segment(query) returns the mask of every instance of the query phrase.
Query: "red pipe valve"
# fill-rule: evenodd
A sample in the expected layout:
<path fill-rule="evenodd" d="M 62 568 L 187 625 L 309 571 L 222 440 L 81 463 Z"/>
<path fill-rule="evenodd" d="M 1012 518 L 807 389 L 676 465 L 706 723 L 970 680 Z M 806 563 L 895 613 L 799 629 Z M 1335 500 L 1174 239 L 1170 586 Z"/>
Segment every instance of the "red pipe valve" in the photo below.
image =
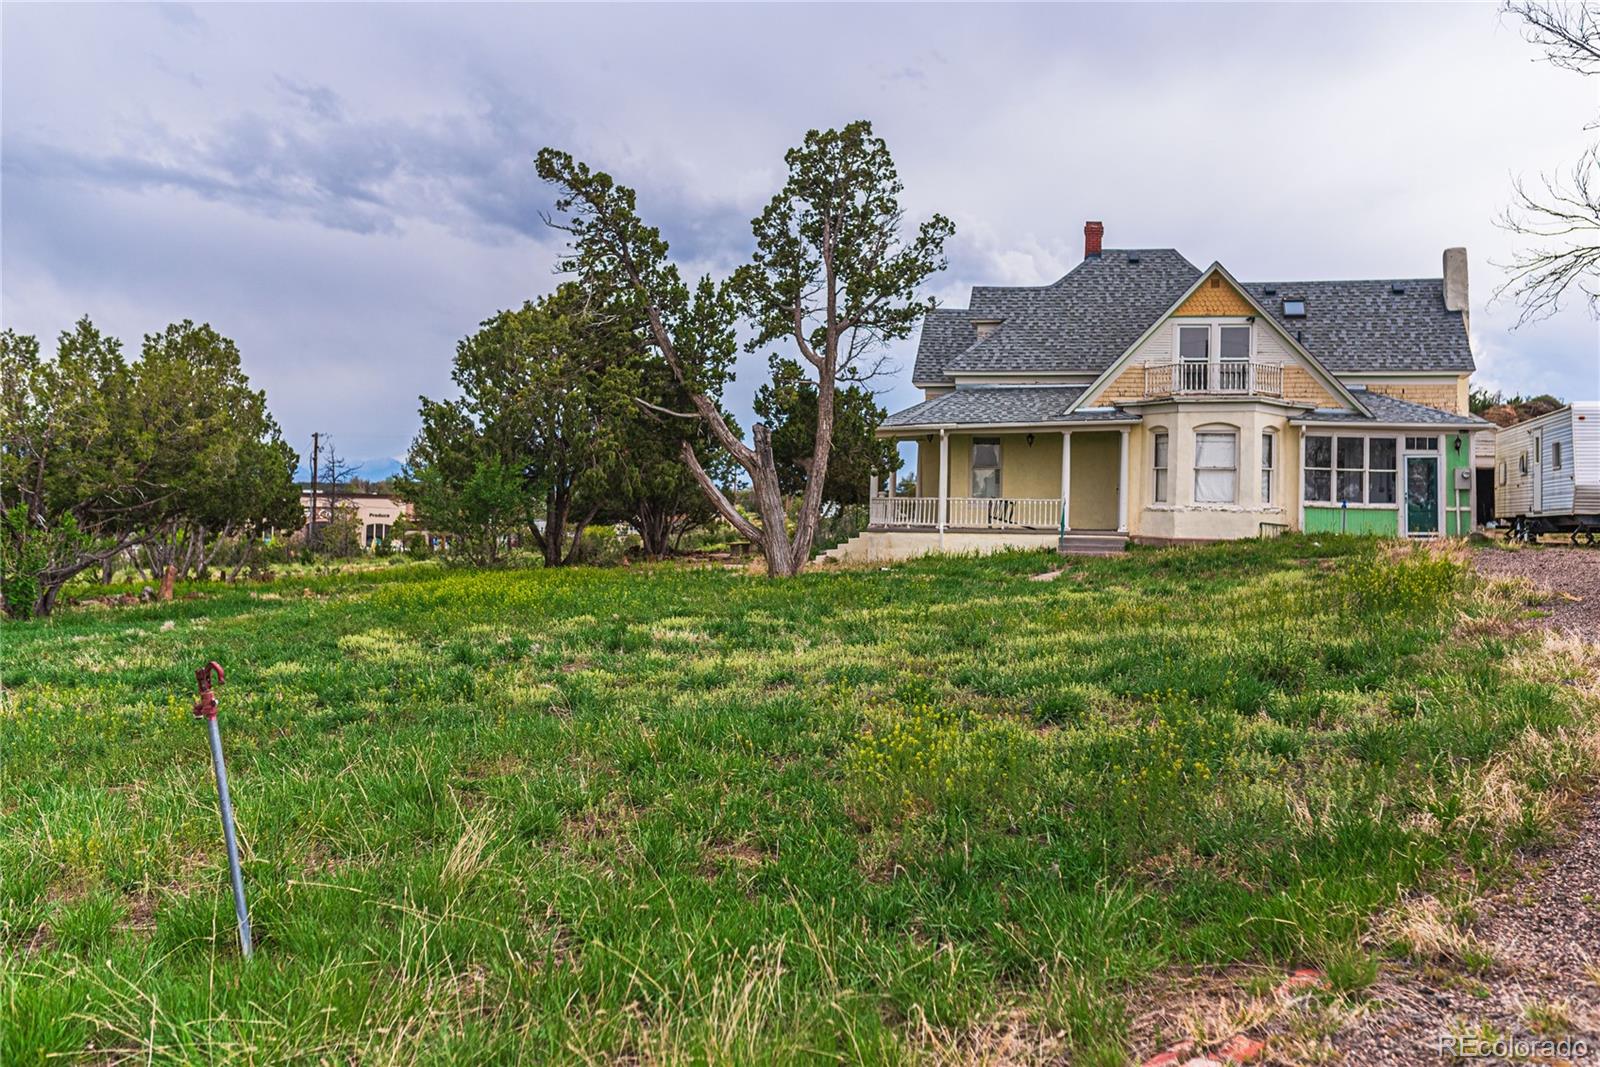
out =
<path fill-rule="evenodd" d="M 218 701 L 212 688 L 211 675 L 215 673 L 217 684 L 225 682 L 224 670 L 217 662 L 211 661 L 196 672 L 199 697 L 193 709 L 195 717 L 210 720 L 216 720 L 218 709 Z"/>

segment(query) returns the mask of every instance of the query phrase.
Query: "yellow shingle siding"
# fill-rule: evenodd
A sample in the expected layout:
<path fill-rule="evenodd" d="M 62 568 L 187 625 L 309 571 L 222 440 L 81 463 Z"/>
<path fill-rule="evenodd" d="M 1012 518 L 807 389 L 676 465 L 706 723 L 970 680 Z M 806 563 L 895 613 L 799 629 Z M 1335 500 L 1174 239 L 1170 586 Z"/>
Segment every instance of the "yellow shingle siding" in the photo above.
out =
<path fill-rule="evenodd" d="M 1248 316 L 1257 313 L 1244 296 L 1218 274 L 1213 273 L 1187 300 L 1175 310 L 1174 315 L 1180 317 Z"/>
<path fill-rule="evenodd" d="M 1088 399 L 1087 405 L 1119 404 L 1144 399 L 1145 387 L 1145 371 L 1143 363 L 1133 363 L 1128 366 L 1096 395 Z"/>
<path fill-rule="evenodd" d="M 1396 384 L 1368 383 L 1367 391 L 1459 414 L 1464 413 L 1459 384 Z"/>
<path fill-rule="evenodd" d="M 1296 363 L 1286 363 L 1282 369 L 1283 398 L 1287 401 L 1312 407 L 1324 407 L 1343 406 L 1306 368 Z"/>

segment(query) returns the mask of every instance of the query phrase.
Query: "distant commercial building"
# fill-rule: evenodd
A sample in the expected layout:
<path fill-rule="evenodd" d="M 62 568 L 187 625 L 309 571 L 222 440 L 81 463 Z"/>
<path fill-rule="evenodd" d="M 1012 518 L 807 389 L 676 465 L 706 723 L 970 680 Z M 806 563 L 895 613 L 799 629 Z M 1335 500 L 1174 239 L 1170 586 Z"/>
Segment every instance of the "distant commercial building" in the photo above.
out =
<path fill-rule="evenodd" d="M 335 507 L 354 510 L 361 530 L 361 546 L 369 550 L 388 540 L 391 529 L 397 520 L 403 516 L 410 525 L 414 522 L 414 511 L 411 504 L 391 495 L 383 494 L 352 493 L 340 490 L 334 498 L 325 490 L 319 491 L 316 498 L 317 514 L 312 515 L 312 494 L 308 488 L 301 491 L 301 504 L 309 526 L 314 518 L 318 524 L 325 525 L 332 521 Z"/>

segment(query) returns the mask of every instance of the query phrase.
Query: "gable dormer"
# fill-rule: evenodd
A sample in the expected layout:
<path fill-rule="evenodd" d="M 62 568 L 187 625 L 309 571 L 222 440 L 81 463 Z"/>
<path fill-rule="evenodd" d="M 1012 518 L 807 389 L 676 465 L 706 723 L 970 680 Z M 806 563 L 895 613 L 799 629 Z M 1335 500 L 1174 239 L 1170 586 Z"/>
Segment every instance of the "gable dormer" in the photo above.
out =
<path fill-rule="evenodd" d="M 1115 406 L 1181 399 L 1259 399 L 1297 407 L 1361 409 L 1358 401 L 1220 265 L 1214 262 L 1085 392 L 1077 407 Z"/>

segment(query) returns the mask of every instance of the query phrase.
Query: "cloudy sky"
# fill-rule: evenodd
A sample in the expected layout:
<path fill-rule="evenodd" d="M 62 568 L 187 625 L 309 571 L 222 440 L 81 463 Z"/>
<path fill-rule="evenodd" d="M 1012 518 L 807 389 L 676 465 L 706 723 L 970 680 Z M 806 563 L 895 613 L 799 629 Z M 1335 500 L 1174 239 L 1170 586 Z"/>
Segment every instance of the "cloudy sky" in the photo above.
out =
<path fill-rule="evenodd" d="M 781 182 L 782 153 L 809 129 L 868 116 L 896 153 L 913 219 L 939 210 L 957 223 L 948 269 L 930 291 L 959 307 L 972 283 L 1035 284 L 1055 279 L 1080 260 L 1084 219 L 1104 219 L 1109 247 L 1175 246 L 1199 266 L 1217 258 L 1242 278 L 1436 277 L 1445 246 L 1468 246 L 1479 384 L 1572 397 L 1600 395 L 1596 325 L 1579 306 L 1515 331 L 1516 308 L 1492 298 L 1513 239 L 1492 225 L 1515 175 L 1535 176 L 1576 159 L 1597 106 L 1593 84 L 1545 65 L 1492 5 L 929 7 L 653 6 L 3 6 L 0 94 L 0 312 L 4 325 L 50 338 L 85 313 L 136 350 L 141 335 L 183 317 L 207 321 L 239 342 L 249 372 L 302 452 L 313 429 L 332 432 L 342 452 L 378 466 L 404 452 L 415 429 L 416 395 L 447 395 L 453 345 L 487 315 L 551 289 L 558 239 L 539 219 L 552 199 L 530 164 L 539 146 L 560 145 L 640 189 L 640 205 L 690 271 L 728 272 L 748 252 L 750 219 Z M 744 422 L 765 358 L 748 355 L 729 401 Z M 912 401 L 907 345 L 889 407 Z"/>

